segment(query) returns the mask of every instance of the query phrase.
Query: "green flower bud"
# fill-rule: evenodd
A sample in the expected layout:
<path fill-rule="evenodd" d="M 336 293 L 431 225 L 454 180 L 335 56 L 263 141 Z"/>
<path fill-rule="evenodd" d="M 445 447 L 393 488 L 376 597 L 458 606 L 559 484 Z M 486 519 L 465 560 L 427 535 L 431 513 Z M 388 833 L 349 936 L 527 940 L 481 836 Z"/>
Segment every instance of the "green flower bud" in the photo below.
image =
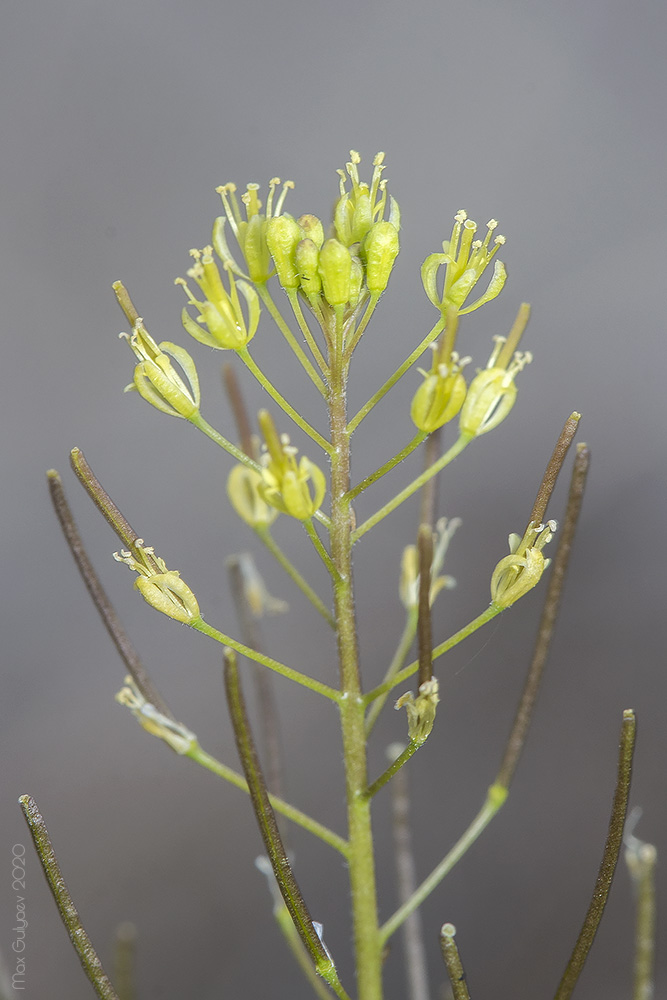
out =
<path fill-rule="evenodd" d="M 491 603 L 501 610 L 507 608 L 535 586 L 550 563 L 550 559 L 545 559 L 541 550 L 552 538 L 557 526 L 557 521 L 551 520 L 544 524 L 535 525 L 531 522 L 522 539 L 516 534 L 510 534 L 509 539 L 510 554 L 499 561 L 493 573 L 491 581 Z"/>
<path fill-rule="evenodd" d="M 322 286 L 319 270 L 319 252 L 316 243 L 309 237 L 298 242 L 295 253 L 295 264 L 300 276 L 300 286 L 304 294 L 310 299 L 320 294 Z"/>
<path fill-rule="evenodd" d="M 389 222 L 382 221 L 374 224 L 369 230 L 363 244 L 363 253 L 366 264 L 366 283 L 370 293 L 379 295 L 385 290 L 397 255 L 399 251 L 399 239 L 397 229 Z"/>
<path fill-rule="evenodd" d="M 285 290 L 296 289 L 299 285 L 300 279 L 298 269 L 295 264 L 295 250 L 303 235 L 301 228 L 297 222 L 289 216 L 283 215 L 266 221 L 266 239 L 268 247 L 273 259 L 280 284 Z"/>
<path fill-rule="evenodd" d="M 324 228 L 320 219 L 311 214 L 303 214 L 297 221 L 302 231 L 304 238 L 312 240 L 319 251 L 324 241 Z"/>
<path fill-rule="evenodd" d="M 198 377 L 194 362 L 189 353 L 179 346 L 169 342 L 155 343 L 139 318 L 135 323 L 132 336 L 123 335 L 128 341 L 139 361 L 134 373 L 134 380 L 124 391 L 136 390 L 148 402 L 162 412 L 187 419 L 199 411 L 200 393 Z M 186 382 L 181 378 L 171 363 L 169 355 L 177 362 L 186 377 Z"/>
<path fill-rule="evenodd" d="M 181 578 L 178 571 L 169 571 L 163 560 L 155 555 L 153 548 L 145 546 L 139 538 L 135 544 L 135 552 L 124 551 L 114 553 L 114 559 L 124 563 L 139 574 L 135 586 L 150 605 L 156 609 L 182 623 L 189 624 L 194 620 L 200 618 L 200 611 L 195 595 Z"/>
<path fill-rule="evenodd" d="M 267 504 L 262 495 L 261 490 L 263 480 L 261 475 L 254 470 L 243 465 L 239 464 L 232 468 L 227 480 L 227 493 L 232 506 L 241 519 L 252 528 L 268 527 L 278 516 L 278 511 Z"/>
<path fill-rule="evenodd" d="M 349 303 L 352 308 L 356 306 L 362 293 L 365 276 L 363 264 L 357 255 L 352 255 L 351 259 L 352 263 L 350 278 L 350 286 Z"/>
<path fill-rule="evenodd" d="M 219 349 L 241 350 L 247 346 L 257 330 L 260 314 L 259 298 L 253 286 L 242 280 L 236 281 L 229 264 L 223 265 L 229 278 L 230 292 L 225 289 L 219 269 L 212 256 L 212 246 L 206 246 L 203 251 L 195 250 L 190 251 L 196 262 L 187 274 L 196 281 L 204 294 L 204 302 L 195 298 L 185 280 L 181 278 L 175 279 L 175 283 L 182 286 L 190 304 L 196 307 L 199 313 L 195 322 L 185 307 L 182 311 L 181 318 L 185 330 L 195 339 L 207 346 Z M 239 290 L 245 300 L 248 314 L 246 319 L 239 296 Z M 199 323 L 204 323 L 208 329 L 204 329 Z"/>
<path fill-rule="evenodd" d="M 344 306 L 350 300 L 352 260 L 350 252 L 342 243 L 335 239 L 327 239 L 320 250 L 318 269 L 323 286 L 324 297 L 331 307 Z"/>

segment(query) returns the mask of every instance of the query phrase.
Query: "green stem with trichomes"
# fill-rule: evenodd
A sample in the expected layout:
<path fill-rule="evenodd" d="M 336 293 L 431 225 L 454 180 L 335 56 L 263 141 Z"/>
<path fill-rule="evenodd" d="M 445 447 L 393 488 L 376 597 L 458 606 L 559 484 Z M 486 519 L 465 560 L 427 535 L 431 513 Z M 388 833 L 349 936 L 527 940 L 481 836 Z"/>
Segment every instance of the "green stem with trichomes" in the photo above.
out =
<path fill-rule="evenodd" d="M 195 618 L 188 622 L 189 626 L 222 644 L 280 674 L 290 680 L 303 686 L 336 702 L 341 700 L 340 692 L 314 679 L 279 662 L 268 656 L 250 648 L 216 629 L 201 618 Z"/>
<path fill-rule="evenodd" d="M 378 930 L 376 883 L 370 801 L 365 795 L 368 782 L 367 771 L 365 724 L 365 704 L 362 694 L 359 670 L 352 574 L 352 526 L 349 494 L 350 478 L 350 438 L 345 405 L 346 370 L 340 349 L 333 348 L 330 359 L 331 385 L 329 406 L 332 449 L 331 458 L 331 558 L 336 570 L 333 585 L 340 674 L 340 697 L 339 704 L 343 747 L 348 825 L 348 866 L 351 895 L 358 995 L 359 1000 L 382 1000 L 382 952 Z M 336 345 L 338 337 L 332 336 L 332 343 Z"/>

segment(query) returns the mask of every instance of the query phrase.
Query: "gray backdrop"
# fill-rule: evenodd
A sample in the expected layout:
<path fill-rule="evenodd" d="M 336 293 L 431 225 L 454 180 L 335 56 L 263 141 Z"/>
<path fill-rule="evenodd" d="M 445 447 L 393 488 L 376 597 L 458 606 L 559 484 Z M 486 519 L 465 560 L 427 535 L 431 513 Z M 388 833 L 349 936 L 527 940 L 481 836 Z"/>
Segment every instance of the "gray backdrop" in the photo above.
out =
<path fill-rule="evenodd" d="M 621 711 L 634 706 L 641 724 L 632 801 L 645 809 L 638 835 L 665 846 L 664 481 L 665 8 L 662 2 L 395 2 L 150 0 L 6 2 L 1 12 L 2 142 L 3 464 L 2 951 L 10 961 L 15 898 L 9 886 L 11 845 L 28 841 L 16 798 L 30 791 L 44 811 L 75 899 L 106 963 L 115 924 L 129 918 L 140 927 L 139 980 L 141 998 L 300 997 L 308 990 L 278 937 L 266 887 L 251 863 L 261 847 L 245 797 L 149 738 L 113 699 L 124 674 L 61 540 L 47 498 L 44 471 L 58 467 L 110 596 L 175 713 L 220 758 L 235 763 L 215 645 L 147 609 L 111 555 L 117 544 L 67 469 L 69 448 L 78 444 L 133 524 L 196 589 L 208 618 L 236 633 L 223 558 L 243 547 L 255 552 L 271 589 L 291 602 L 292 613 L 264 628 L 274 655 L 334 683 L 335 656 L 326 629 L 227 508 L 223 487 L 230 462 L 198 433 L 120 392 L 132 375 L 132 355 L 116 336 L 125 325 L 109 287 L 125 279 L 155 338 L 187 342 L 178 320 L 183 298 L 171 281 L 188 267 L 188 248 L 205 244 L 219 205 L 216 184 L 283 177 L 297 182 L 287 208 L 328 215 L 350 147 L 361 151 L 367 177 L 374 152 L 386 150 L 390 188 L 403 209 L 402 247 L 393 282 L 359 351 L 349 395 L 355 409 L 431 327 L 435 315 L 420 286 L 419 265 L 449 233 L 452 215 L 462 206 L 479 222 L 499 218 L 509 279 L 501 299 L 464 323 L 465 348 L 484 364 L 493 333 L 506 332 L 519 303 L 527 298 L 535 311 L 526 341 L 536 361 L 520 378 L 518 405 L 503 427 L 474 445 L 442 483 L 440 512 L 464 517 L 448 563 L 459 587 L 440 601 L 436 637 L 442 639 L 485 607 L 490 571 L 526 518 L 546 459 L 565 416 L 576 407 L 593 454 L 591 483 L 549 671 L 510 800 L 494 824 L 423 909 L 435 997 L 443 980 L 436 935 L 443 920 L 455 921 L 472 989 L 479 997 L 551 996 L 592 890 L 607 824 Z M 540 594 L 533 595 L 438 666 L 443 692 L 437 732 L 411 767 L 419 874 L 426 874 L 474 815 L 496 770 L 532 642 Z M 277 680 L 293 800 L 342 832 L 344 816 L 336 720 L 330 706 Z M 414 501 L 362 541 L 356 559 L 363 664 L 368 686 L 381 676 L 401 628 L 396 578 L 402 546 L 415 535 Z M 91 995 L 28 849 L 26 997 L 85 998 Z M 294 833 L 297 874 L 347 983 L 351 981 L 344 871 L 328 849 Z M 629 995 L 633 896 L 623 868 L 579 992 L 591 1000 Z M 357 433 L 355 473 L 367 472 L 413 434 L 406 411 L 419 377 L 413 372 Z M 302 393 L 301 374 L 267 320 L 256 339 L 256 352 L 286 395 Z M 232 435 L 230 413 L 219 389 L 218 356 L 188 343 L 200 367 L 207 419 Z M 382 914 L 395 906 L 386 792 L 376 802 Z M 326 580 L 295 524 L 280 523 L 276 535 L 320 589 Z M 389 711 L 372 744 L 371 767 L 378 772 L 386 742 L 404 736 L 404 717 Z M 377 487 L 358 507 L 367 515 L 419 468 L 414 462 Z M 404 997 L 398 938 L 388 961 L 387 997 Z M 304 413 L 322 421 L 315 397 L 305 386 Z M 254 409 L 261 396 L 243 376 Z"/>

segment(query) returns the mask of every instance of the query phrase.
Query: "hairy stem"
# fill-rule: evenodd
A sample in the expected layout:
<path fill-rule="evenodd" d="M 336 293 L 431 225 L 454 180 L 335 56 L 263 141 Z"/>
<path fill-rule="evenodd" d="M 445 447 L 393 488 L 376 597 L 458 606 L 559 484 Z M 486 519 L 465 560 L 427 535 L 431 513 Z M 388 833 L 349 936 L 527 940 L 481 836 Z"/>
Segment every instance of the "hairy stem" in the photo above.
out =
<path fill-rule="evenodd" d="M 374 849 L 371 822 L 370 801 L 364 794 L 367 787 L 367 770 L 365 724 L 365 704 L 361 693 L 351 561 L 352 537 L 351 507 L 348 493 L 350 478 L 350 432 L 347 425 L 345 404 L 346 372 L 339 347 L 331 352 L 331 388 L 329 404 L 332 449 L 331 462 L 331 556 L 336 572 L 333 582 L 340 674 L 341 698 L 339 702 L 343 745 L 348 823 L 348 858 L 359 1000 L 382 1000 L 382 958 L 378 927 Z"/>

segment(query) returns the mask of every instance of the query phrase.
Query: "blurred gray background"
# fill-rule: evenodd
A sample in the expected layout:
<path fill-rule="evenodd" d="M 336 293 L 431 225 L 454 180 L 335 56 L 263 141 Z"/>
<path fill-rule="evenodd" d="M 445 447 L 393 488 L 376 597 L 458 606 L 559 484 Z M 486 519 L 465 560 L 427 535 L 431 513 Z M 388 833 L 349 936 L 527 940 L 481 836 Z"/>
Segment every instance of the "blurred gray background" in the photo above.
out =
<path fill-rule="evenodd" d="M 3 564 L 1 950 L 11 960 L 14 895 L 9 887 L 12 844 L 28 844 L 26 992 L 33 999 L 91 996 L 33 858 L 16 798 L 33 793 L 45 815 L 76 902 L 106 964 L 115 925 L 128 918 L 138 925 L 140 998 L 305 997 L 308 989 L 278 936 L 265 883 L 252 866 L 261 844 L 245 797 L 148 737 L 114 700 L 124 672 L 75 571 L 49 506 L 44 472 L 58 467 L 91 553 L 126 627 L 178 718 L 197 732 L 204 747 L 230 764 L 236 761 L 222 690 L 219 648 L 146 607 L 111 554 L 118 544 L 68 470 L 68 449 L 78 444 L 134 526 L 195 589 L 209 620 L 238 635 L 224 569 L 225 556 L 243 548 L 254 552 L 271 590 L 290 602 L 291 614 L 263 626 L 273 655 L 334 684 L 336 656 L 326 628 L 227 507 L 224 488 L 230 461 L 192 428 L 123 393 L 134 359 L 116 334 L 126 327 L 109 285 L 123 278 L 155 338 L 186 343 L 200 366 L 205 417 L 233 437 L 231 415 L 219 386 L 219 355 L 188 341 L 178 322 L 183 297 L 171 282 L 189 266 L 188 249 L 208 242 L 219 183 L 294 179 L 287 210 L 328 216 L 349 149 L 360 150 L 367 178 L 375 151 L 385 150 L 390 189 L 403 211 L 402 249 L 391 285 L 358 352 L 349 395 L 354 411 L 423 337 L 436 317 L 421 288 L 418 267 L 449 233 L 453 214 L 462 206 L 480 223 L 499 218 L 509 279 L 501 298 L 462 324 L 461 348 L 485 364 L 493 334 L 506 332 L 522 299 L 532 302 L 533 317 L 525 342 L 536 360 L 520 378 L 518 404 L 504 425 L 472 446 L 442 482 L 439 513 L 464 517 L 447 565 L 459 588 L 440 597 L 434 628 L 442 640 L 486 606 L 490 573 L 506 549 L 506 535 L 524 525 L 547 457 L 567 414 L 582 410 L 581 436 L 593 449 L 591 479 L 559 629 L 530 737 L 509 801 L 490 829 L 423 908 L 435 998 L 445 980 L 436 940 L 442 921 L 454 921 L 473 994 L 499 999 L 552 996 L 587 905 L 606 832 L 622 709 L 637 709 L 640 729 L 632 801 L 645 809 L 637 834 L 665 849 L 667 831 L 664 622 L 665 370 L 665 5 L 657 0 L 406 2 L 151 0 L 4 2 L 1 13 L 2 359 Z M 498 765 L 531 647 L 541 594 L 535 593 L 437 666 L 443 692 L 437 731 L 411 767 L 419 875 L 428 873 L 476 812 Z M 292 800 L 342 832 L 344 823 L 340 752 L 332 707 L 277 678 Z M 414 538 L 417 506 L 413 500 L 360 542 L 355 563 L 364 676 L 371 687 L 386 669 L 402 624 L 396 584 L 402 547 Z M 328 849 L 295 832 L 296 873 L 347 984 L 351 982 L 345 872 Z M 630 994 L 632 895 L 627 872 L 620 868 L 604 923 L 578 991 L 591 1000 Z M 412 436 L 407 407 L 420 378 L 413 371 L 355 437 L 355 478 L 371 470 Z M 252 346 L 281 389 L 318 422 L 324 413 L 266 317 Z M 376 806 L 382 913 L 395 907 L 387 795 Z M 296 524 L 282 520 L 275 535 L 321 591 L 327 581 Z M 380 771 L 385 743 L 404 737 L 405 716 L 388 711 L 372 742 L 371 769 Z M 358 508 L 365 517 L 420 468 L 416 460 L 370 491 Z M 398 938 L 388 959 L 387 998 L 405 997 Z M 242 372 L 253 410 L 262 397 Z M 666 988 L 664 948 L 657 993 Z M 562 484 L 551 514 L 562 513 Z"/>

